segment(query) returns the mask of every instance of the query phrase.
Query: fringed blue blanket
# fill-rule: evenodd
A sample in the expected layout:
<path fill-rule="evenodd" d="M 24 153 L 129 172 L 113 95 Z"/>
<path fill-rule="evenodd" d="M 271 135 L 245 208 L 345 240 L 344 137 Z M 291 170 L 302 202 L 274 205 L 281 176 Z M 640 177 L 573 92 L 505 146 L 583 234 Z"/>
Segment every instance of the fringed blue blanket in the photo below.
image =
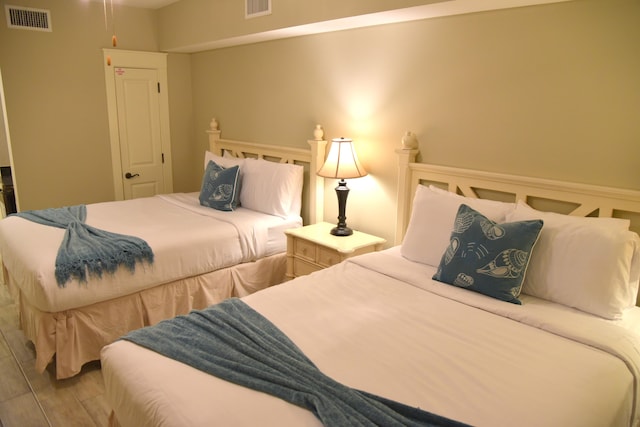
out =
<path fill-rule="evenodd" d="M 198 311 L 131 332 L 122 338 L 147 348 L 230 382 L 270 394 L 311 411 L 325 426 L 463 426 L 464 424 L 415 408 L 342 385 L 320 372 L 317 368 L 287 336 L 268 320 L 237 298 L 232 298 L 203 310 Z"/>
<path fill-rule="evenodd" d="M 154 255 L 151 249 L 145 241 L 139 238 L 110 232 L 93 227 L 86 224 L 86 205 L 78 205 L 77 206 L 20 212 L 15 215 L 43 225 L 66 229 L 63 240 L 57 254 L 55 268 L 55 276 L 59 287 L 64 287 L 67 281 L 75 278 L 82 282 L 87 282 L 87 274 L 101 277 L 104 272 L 113 273 L 117 270 L 119 266 L 124 266 L 131 271 L 135 270 L 136 262 L 153 262 Z"/>

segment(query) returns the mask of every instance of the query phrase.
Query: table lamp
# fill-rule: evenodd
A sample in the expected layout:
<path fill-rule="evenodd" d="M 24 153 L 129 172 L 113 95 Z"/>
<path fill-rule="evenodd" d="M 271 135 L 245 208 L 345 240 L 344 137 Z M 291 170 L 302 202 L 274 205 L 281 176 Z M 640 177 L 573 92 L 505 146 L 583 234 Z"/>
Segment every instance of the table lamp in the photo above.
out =
<path fill-rule="evenodd" d="M 346 224 L 346 217 L 345 215 L 347 198 L 349 191 L 345 181 L 346 178 L 356 178 L 366 176 L 367 172 L 363 168 L 358 159 L 351 139 L 341 137 L 333 139 L 328 156 L 323 165 L 317 173 L 320 177 L 340 179 L 338 186 L 335 188 L 338 200 L 339 212 L 337 226 L 331 230 L 331 235 L 342 236 L 348 236 L 354 233 Z"/>

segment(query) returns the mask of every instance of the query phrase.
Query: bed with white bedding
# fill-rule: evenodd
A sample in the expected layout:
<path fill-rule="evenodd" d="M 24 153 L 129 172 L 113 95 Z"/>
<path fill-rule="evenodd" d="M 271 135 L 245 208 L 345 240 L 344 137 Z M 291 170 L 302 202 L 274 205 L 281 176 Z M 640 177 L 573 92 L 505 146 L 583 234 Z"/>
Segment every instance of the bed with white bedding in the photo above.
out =
<path fill-rule="evenodd" d="M 585 218 L 536 210 L 522 202 L 568 201 L 578 215 L 626 216 L 640 211 L 640 195 L 635 192 L 428 166 L 413 163 L 414 154 L 402 149 L 398 213 L 400 235 L 397 247 L 352 258 L 335 266 L 244 297 L 240 300 L 274 324 L 325 374 L 343 385 L 473 426 L 640 426 L 640 308 L 635 307 L 638 288 L 640 243 L 636 233 L 629 231 L 629 219 Z M 323 425 L 313 412 L 274 396 L 208 374 L 138 344 L 131 336 L 104 347 L 101 356 L 107 399 L 112 406 L 111 424 L 125 426 L 187 425 Z M 526 259 L 518 290 L 491 296 L 480 287 L 442 282 L 432 277 L 448 270 L 452 242 L 467 235 L 456 228 L 466 213 L 463 204 L 479 211 L 493 238 L 516 223 L 543 222 Z M 478 200 L 479 189 L 516 194 L 520 203 Z M 428 185 L 434 182 L 450 184 L 451 193 Z M 494 274 L 504 273 L 507 260 L 501 265 L 492 264 Z"/>
<path fill-rule="evenodd" d="M 302 226 L 302 211 L 312 219 L 315 214 L 315 195 L 302 190 L 305 171 L 314 166 L 323 141 L 314 141 L 311 151 L 220 139 L 220 130 L 209 130 L 210 146 L 204 161 L 240 164 L 239 175 L 244 171 L 255 175 L 244 180 L 244 190 L 265 194 L 262 198 L 254 197 L 231 211 L 213 209 L 200 203 L 200 193 L 176 193 L 129 200 L 91 204 L 86 207 L 86 224 L 98 229 L 143 239 L 153 251 L 153 263 L 137 263 L 133 271 L 120 266 L 113 274 L 90 275 L 85 282 L 75 277 L 63 284 L 58 284 L 55 275 L 57 253 L 66 230 L 44 225 L 16 216 L 0 220 L 0 247 L 5 281 L 19 307 L 21 327 L 36 348 L 36 369 L 42 372 L 54 357 L 57 378 L 64 378 L 76 375 L 87 361 L 98 360 L 101 347 L 128 331 L 236 296 L 244 296 L 284 280 L 286 267 L 286 237 L 283 230 Z M 273 180 L 281 182 L 280 192 L 271 197 L 261 186 Z M 307 206 L 302 210 L 302 197 L 307 198 Z M 309 176 L 308 182 L 315 186 L 315 177 Z M 251 162 L 250 167 L 244 168 L 244 162 Z"/>

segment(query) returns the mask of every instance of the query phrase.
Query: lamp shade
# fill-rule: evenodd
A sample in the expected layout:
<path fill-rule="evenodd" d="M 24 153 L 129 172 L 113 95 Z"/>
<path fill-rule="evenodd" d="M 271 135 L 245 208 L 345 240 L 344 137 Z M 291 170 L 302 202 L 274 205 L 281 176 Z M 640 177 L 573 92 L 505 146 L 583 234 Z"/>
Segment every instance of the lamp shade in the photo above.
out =
<path fill-rule="evenodd" d="M 334 138 L 332 142 L 329 153 L 326 160 L 323 165 L 317 173 L 320 176 L 327 178 L 345 179 L 362 177 L 367 175 L 367 173 L 359 162 L 351 139 L 345 138 Z"/>

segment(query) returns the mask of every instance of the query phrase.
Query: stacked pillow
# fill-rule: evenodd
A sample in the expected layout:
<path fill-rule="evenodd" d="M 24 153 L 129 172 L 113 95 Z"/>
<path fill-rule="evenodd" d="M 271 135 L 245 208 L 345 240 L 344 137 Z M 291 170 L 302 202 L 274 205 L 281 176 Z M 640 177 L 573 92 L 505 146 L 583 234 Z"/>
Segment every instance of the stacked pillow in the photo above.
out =
<path fill-rule="evenodd" d="M 462 286 L 505 301 L 519 303 L 518 296 L 520 292 L 555 302 L 609 319 L 619 319 L 626 309 L 635 305 L 640 277 L 640 240 L 637 234 L 628 230 L 629 221 L 611 218 L 585 218 L 538 211 L 521 202 L 516 204 L 464 197 L 433 187 L 420 185 L 416 191 L 411 219 L 400 252 L 405 258 L 439 268 L 433 278 L 457 286 Z M 507 233 L 520 234 L 521 238 L 503 248 L 493 236 Z M 489 270 L 514 276 L 514 262 L 520 275 L 509 282 L 490 275 Z M 485 261 L 470 258 L 477 255 L 479 247 Z M 469 285 L 470 272 L 474 274 L 473 281 L 476 286 Z M 497 252 L 493 259 L 487 254 Z M 537 223 L 542 227 L 535 233 Z"/>
<path fill-rule="evenodd" d="M 223 157 L 214 154 L 206 150 L 205 155 L 204 164 L 204 168 L 206 169 L 210 161 L 213 161 L 224 168 L 228 168 L 230 167 L 237 166 L 241 167 L 245 159 L 236 157 L 229 154 L 225 152 Z"/>
<path fill-rule="evenodd" d="M 459 206 L 463 203 L 478 211 L 494 222 L 500 223 L 505 221 L 506 215 L 514 209 L 515 204 L 466 197 L 431 186 L 419 185 L 415 193 L 411 217 L 401 248 L 401 254 L 410 260 L 433 266 L 438 266 L 445 250 L 449 244 L 451 233 Z"/>
<path fill-rule="evenodd" d="M 232 210 L 239 205 L 257 211 L 286 218 L 299 216 L 301 211 L 303 178 L 304 168 L 299 165 L 272 162 L 261 159 L 243 158 L 233 157 L 227 153 L 222 157 L 207 151 L 205 155 L 205 168 L 208 168 L 211 162 L 224 169 L 232 169 L 237 167 L 239 172 L 239 187 L 237 200 L 233 209 L 222 209 L 226 210 Z M 201 189 L 201 205 L 204 191 L 216 184 L 206 172 Z"/>
<path fill-rule="evenodd" d="M 640 274 L 639 250 L 640 242 L 637 234 L 629 231 L 629 221 L 615 218 L 600 218 L 576 217 L 534 210 L 523 202 L 519 202 L 514 210 L 507 215 L 507 220 L 514 221 L 541 218 L 545 223 L 537 247 L 532 256 L 531 264 L 524 282 L 523 293 L 535 296 L 556 302 L 609 319 L 616 319 L 621 317 L 626 309 L 635 305 Z"/>
<path fill-rule="evenodd" d="M 243 186 L 240 196 L 240 202 L 243 207 L 257 211 L 282 217 L 299 216 L 301 209 L 301 199 L 303 180 L 303 167 L 298 165 L 279 163 L 264 160 L 246 159 L 241 170 L 243 178 Z"/>

